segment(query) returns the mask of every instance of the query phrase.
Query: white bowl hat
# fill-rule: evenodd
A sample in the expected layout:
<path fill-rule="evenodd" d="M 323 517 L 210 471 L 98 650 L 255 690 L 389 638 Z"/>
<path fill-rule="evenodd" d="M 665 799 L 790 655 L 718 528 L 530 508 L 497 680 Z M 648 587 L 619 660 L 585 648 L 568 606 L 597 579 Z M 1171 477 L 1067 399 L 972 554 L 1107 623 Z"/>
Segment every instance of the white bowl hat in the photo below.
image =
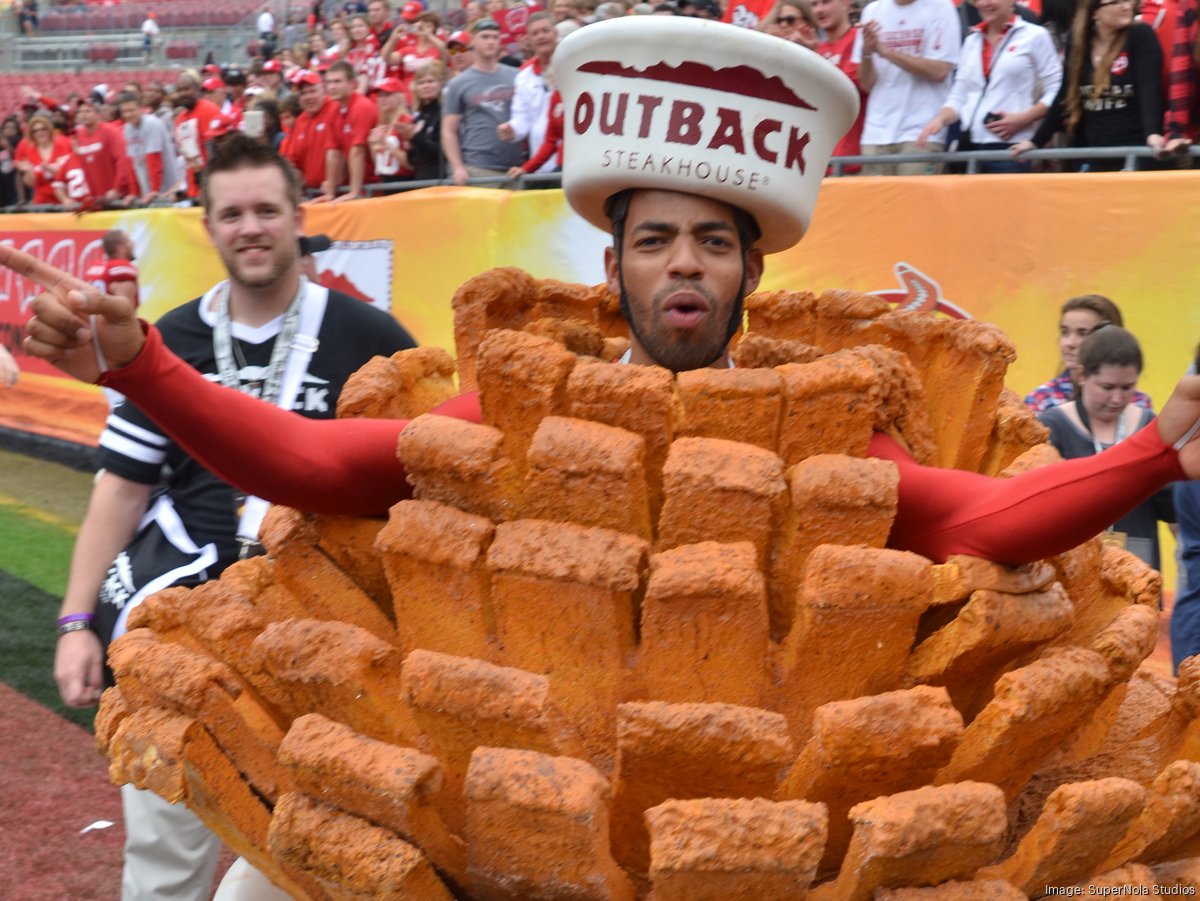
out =
<path fill-rule="evenodd" d="M 816 196 L 832 150 L 858 114 L 858 93 L 849 78 L 817 54 L 781 38 L 718 22 L 682 17 L 632 16 L 589 25 L 567 36 L 559 45 L 551 67 L 565 106 L 563 187 L 569 204 L 586 220 L 606 231 L 611 227 L 604 210 L 608 197 L 628 188 L 656 189 L 698 194 L 739 207 L 754 216 L 763 234 L 757 246 L 766 252 L 782 251 L 801 240 L 809 224 Z"/>

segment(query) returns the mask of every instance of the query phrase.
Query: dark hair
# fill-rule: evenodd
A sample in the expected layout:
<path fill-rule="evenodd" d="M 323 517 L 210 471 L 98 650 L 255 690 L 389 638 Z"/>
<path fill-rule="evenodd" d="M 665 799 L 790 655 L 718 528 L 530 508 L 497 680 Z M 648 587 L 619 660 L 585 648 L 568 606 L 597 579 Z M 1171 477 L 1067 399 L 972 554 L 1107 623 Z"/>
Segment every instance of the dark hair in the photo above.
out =
<path fill-rule="evenodd" d="M 1065 95 L 1065 130 L 1068 135 L 1074 135 L 1082 118 L 1084 85 L 1082 72 L 1084 60 L 1091 60 L 1095 31 L 1093 19 L 1101 4 L 1101 0 L 1078 0 L 1071 35 L 1070 53 L 1064 63 L 1064 81 L 1067 87 Z M 1113 62 L 1125 48 L 1130 25 L 1114 34 L 1110 44 L 1100 60 L 1094 64 L 1088 100 L 1099 100 L 1110 87 Z"/>
<path fill-rule="evenodd" d="M 1104 365 L 1132 366 L 1140 373 L 1143 367 L 1143 356 L 1137 340 L 1130 332 L 1118 326 L 1106 324 L 1096 329 L 1084 339 L 1079 352 L 1079 364 L 1083 376 L 1095 375 Z"/>
<path fill-rule="evenodd" d="M 123 92 L 117 96 L 115 104 L 118 108 L 125 103 L 131 102 L 140 105 L 140 100 L 132 92 Z"/>
<path fill-rule="evenodd" d="M 604 210 L 612 225 L 612 231 L 616 252 L 621 254 L 625 224 L 630 203 L 635 189 L 629 188 L 612 195 L 606 200 Z M 743 254 L 751 249 L 761 236 L 761 230 L 753 216 L 737 206 L 730 205 Z"/>
<path fill-rule="evenodd" d="M 527 30 L 533 24 L 539 21 L 550 21 L 551 25 L 555 24 L 554 14 L 547 10 L 540 10 L 531 14 L 527 17 L 525 25 Z"/>
<path fill-rule="evenodd" d="M 282 126 L 280 118 L 280 104 L 274 100 L 260 97 L 254 101 L 251 108 L 262 112 L 264 120 L 264 133 L 266 137 L 272 138 L 282 130 Z"/>
<path fill-rule="evenodd" d="M 346 60 L 337 60 L 326 69 L 326 76 L 332 73 L 337 72 L 343 74 L 346 78 L 352 82 L 356 79 L 356 74 L 353 67 Z"/>
<path fill-rule="evenodd" d="M 1104 322 L 1123 328 L 1123 317 L 1117 305 L 1112 300 L 1105 296 L 1097 294 L 1089 294 L 1069 298 L 1061 307 L 1060 316 L 1075 310 L 1086 310 L 1094 313 Z"/>
<path fill-rule="evenodd" d="M 203 173 L 201 188 L 201 201 L 206 213 L 211 210 L 211 199 L 208 192 L 208 179 L 215 173 L 236 171 L 245 168 L 263 168 L 274 166 L 283 174 L 289 199 L 294 207 L 299 207 L 303 197 L 303 187 L 300 174 L 294 166 L 269 145 L 240 132 L 233 132 L 217 143 Z"/>

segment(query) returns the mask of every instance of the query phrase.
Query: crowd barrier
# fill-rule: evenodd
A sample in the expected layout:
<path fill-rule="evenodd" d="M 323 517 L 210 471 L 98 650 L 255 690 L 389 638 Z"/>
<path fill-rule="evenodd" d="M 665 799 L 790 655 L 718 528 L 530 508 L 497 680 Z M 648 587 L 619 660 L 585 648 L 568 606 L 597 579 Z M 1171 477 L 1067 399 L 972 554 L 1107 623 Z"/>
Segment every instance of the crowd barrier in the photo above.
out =
<path fill-rule="evenodd" d="M 833 179 L 824 186 L 809 235 L 796 249 L 769 257 L 762 288 L 879 292 L 900 303 L 986 320 L 1003 327 L 1021 353 L 1009 374 L 1009 385 L 1022 394 L 1057 372 L 1056 309 L 1067 296 L 1098 291 L 1118 301 L 1143 344 L 1148 365 L 1141 384 L 1160 404 L 1192 358 L 1200 335 L 1200 257 L 1192 247 L 1200 228 L 1200 172 Z M 590 283 L 603 280 L 602 255 L 609 238 L 571 213 L 560 191 L 499 191 L 482 188 L 439 187 L 346 204 L 308 206 L 304 229 L 334 237 L 334 247 L 317 258 L 322 281 L 391 309 L 422 343 L 452 347 L 451 298 L 459 283 L 492 266 L 519 266 L 539 276 Z M 101 254 L 99 238 L 108 228 L 123 227 L 136 243 L 144 315 L 151 320 L 206 289 L 221 268 L 196 209 L 155 209 L 123 212 L 0 216 L 0 239 L 79 274 Z M 24 355 L 19 342 L 35 287 L 6 269 L 0 272 L 0 341 L 14 353 L 25 373 L 17 389 L 0 392 L 0 425 L 94 444 L 106 408 L 97 390 L 72 386 L 51 368 Z"/>

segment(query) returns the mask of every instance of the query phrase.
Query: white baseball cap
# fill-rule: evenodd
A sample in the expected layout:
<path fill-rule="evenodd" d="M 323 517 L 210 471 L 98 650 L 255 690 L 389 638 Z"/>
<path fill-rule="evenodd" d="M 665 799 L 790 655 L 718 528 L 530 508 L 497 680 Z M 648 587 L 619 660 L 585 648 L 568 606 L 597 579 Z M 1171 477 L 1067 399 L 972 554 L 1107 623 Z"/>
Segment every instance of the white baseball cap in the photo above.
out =
<path fill-rule="evenodd" d="M 586 220 L 607 231 L 606 199 L 624 189 L 656 189 L 698 194 L 739 207 L 754 216 L 763 234 L 757 246 L 766 252 L 782 251 L 800 241 L 807 229 L 831 151 L 859 114 L 858 92 L 849 78 L 819 55 L 782 38 L 718 22 L 691 18 L 634 16 L 593 24 L 569 35 L 558 45 L 552 66 L 565 108 L 563 185 L 568 202 Z"/>

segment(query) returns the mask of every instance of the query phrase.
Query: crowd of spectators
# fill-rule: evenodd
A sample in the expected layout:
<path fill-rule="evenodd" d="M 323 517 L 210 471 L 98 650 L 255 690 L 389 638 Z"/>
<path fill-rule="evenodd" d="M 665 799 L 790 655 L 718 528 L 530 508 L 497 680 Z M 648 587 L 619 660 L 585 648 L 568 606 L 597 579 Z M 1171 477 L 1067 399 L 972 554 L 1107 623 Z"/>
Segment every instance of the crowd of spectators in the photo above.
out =
<path fill-rule="evenodd" d="M 1140 11 L 1132 0 L 1080 0 L 1074 12 L 1058 0 L 918 0 L 873 0 L 860 9 L 854 0 L 725 0 L 733 9 L 712 0 L 548 0 L 546 10 L 530 0 L 469 0 L 446 21 L 417 0 L 393 8 L 389 0 L 348 0 L 341 6 L 318 0 L 309 9 L 295 8 L 279 23 L 266 5 L 254 19 L 259 55 L 246 66 L 213 64 L 180 73 L 173 84 L 98 85 L 86 96 L 47 97 L 28 89 L 24 105 L 0 125 L 0 205 L 56 204 L 75 209 L 196 197 L 196 175 L 220 136 L 241 129 L 271 143 L 298 167 L 317 200 L 336 202 L 365 196 L 378 181 L 494 179 L 492 183 L 561 167 L 563 111 L 550 64 L 558 39 L 592 22 L 623 15 L 683 15 L 718 18 L 761 30 L 821 54 L 856 81 L 864 104 L 859 119 L 835 152 L 838 156 L 955 149 L 1009 149 L 1014 160 L 985 167 L 993 171 L 1028 171 L 1020 153 L 1058 141 L 1076 147 L 1147 145 L 1159 156 L 1139 166 L 1174 165 L 1170 157 L 1191 143 L 1199 127 L 1196 0 L 1147 0 Z M 869 164 L 867 174 L 937 173 L 942 167 L 927 161 L 900 165 Z M 1120 168 L 1120 159 L 1077 161 L 1072 168 Z"/>

